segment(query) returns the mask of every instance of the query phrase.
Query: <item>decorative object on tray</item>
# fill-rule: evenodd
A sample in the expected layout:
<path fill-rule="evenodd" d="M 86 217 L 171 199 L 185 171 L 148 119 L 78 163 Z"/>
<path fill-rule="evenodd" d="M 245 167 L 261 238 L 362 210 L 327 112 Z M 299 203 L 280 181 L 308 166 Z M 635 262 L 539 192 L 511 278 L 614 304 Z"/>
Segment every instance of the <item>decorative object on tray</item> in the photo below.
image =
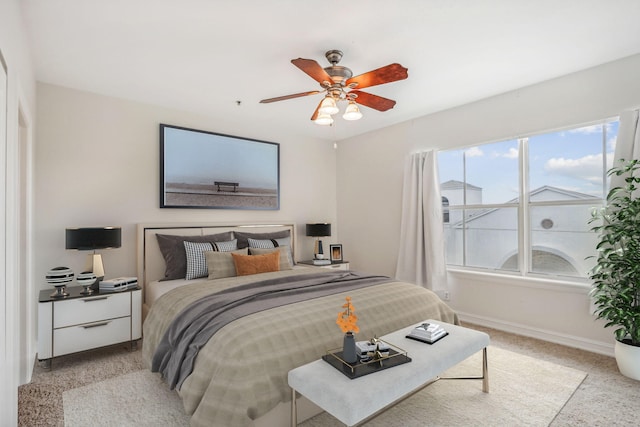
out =
<path fill-rule="evenodd" d="M 389 355 L 390 346 L 386 343 L 375 337 L 368 341 L 360 341 L 356 342 L 356 347 L 358 352 L 358 356 L 361 361 L 376 360 L 380 360 Z"/>
<path fill-rule="evenodd" d="M 432 344 L 443 338 L 448 334 L 444 328 L 440 324 L 432 323 L 422 323 L 411 330 L 411 332 L 405 337 L 427 343 Z"/>
<path fill-rule="evenodd" d="M 370 341 L 357 342 L 356 348 L 358 349 L 365 345 L 369 345 L 375 341 L 375 348 L 379 349 L 372 352 L 367 351 L 364 355 L 360 355 L 355 363 L 349 363 L 344 360 L 343 352 L 340 348 L 327 351 L 327 354 L 323 355 L 322 359 L 351 379 L 357 378 L 366 375 L 406 363 L 412 362 L 406 351 L 385 341 L 375 338 Z"/>
<path fill-rule="evenodd" d="M 74 277 L 73 271 L 67 267 L 62 266 L 53 268 L 47 272 L 46 277 L 47 283 L 52 284 L 56 288 L 55 292 L 51 294 L 51 297 L 58 298 L 65 297 L 69 295 L 66 291 L 66 285 L 72 281 Z"/>
<path fill-rule="evenodd" d="M 348 363 L 356 363 L 358 360 L 355 338 L 353 334 L 359 332 L 359 329 L 357 325 L 357 317 L 355 314 L 355 310 L 351 302 L 351 297 L 347 296 L 346 299 L 346 303 L 341 307 L 345 309 L 339 313 L 336 322 L 340 328 L 345 334 L 343 341 L 343 359 Z"/>
<path fill-rule="evenodd" d="M 86 295 L 90 295 L 94 292 L 91 288 L 93 284 L 97 281 L 97 277 L 94 273 L 89 271 L 85 271 L 77 275 L 76 279 L 78 283 L 84 288 L 81 294 Z"/>

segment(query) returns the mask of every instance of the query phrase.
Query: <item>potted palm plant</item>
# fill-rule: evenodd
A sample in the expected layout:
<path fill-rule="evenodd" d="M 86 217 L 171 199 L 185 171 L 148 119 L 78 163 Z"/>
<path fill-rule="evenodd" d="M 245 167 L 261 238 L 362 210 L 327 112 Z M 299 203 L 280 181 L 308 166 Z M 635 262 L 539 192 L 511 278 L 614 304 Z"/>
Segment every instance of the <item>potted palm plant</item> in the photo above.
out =
<path fill-rule="evenodd" d="M 625 185 L 612 188 L 607 195 L 606 206 L 593 212 L 593 216 L 589 223 L 595 223 L 591 230 L 599 233 L 599 241 L 597 245 L 597 261 L 589 275 L 593 282 L 591 293 L 596 309 L 595 316 L 606 321 L 605 327 L 615 327 L 615 355 L 619 370 L 624 375 L 640 381 L 640 179 L 637 175 L 640 169 L 640 160 L 629 161 L 621 160 L 619 164 L 608 171 L 609 176 L 623 176 Z"/>

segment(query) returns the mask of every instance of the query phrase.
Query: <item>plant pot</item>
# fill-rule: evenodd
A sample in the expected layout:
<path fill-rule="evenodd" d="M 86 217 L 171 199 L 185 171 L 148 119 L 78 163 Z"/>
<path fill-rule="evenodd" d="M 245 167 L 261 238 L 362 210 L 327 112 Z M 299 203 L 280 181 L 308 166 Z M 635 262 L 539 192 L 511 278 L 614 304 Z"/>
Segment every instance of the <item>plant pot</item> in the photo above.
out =
<path fill-rule="evenodd" d="M 621 342 L 616 340 L 614 351 L 617 364 L 620 371 L 624 376 L 640 381 L 640 347 L 635 346 Z"/>
<path fill-rule="evenodd" d="M 343 344 L 343 357 L 344 361 L 350 364 L 356 363 L 358 359 L 357 355 L 356 348 L 355 338 L 352 332 L 348 332 L 344 335 Z"/>

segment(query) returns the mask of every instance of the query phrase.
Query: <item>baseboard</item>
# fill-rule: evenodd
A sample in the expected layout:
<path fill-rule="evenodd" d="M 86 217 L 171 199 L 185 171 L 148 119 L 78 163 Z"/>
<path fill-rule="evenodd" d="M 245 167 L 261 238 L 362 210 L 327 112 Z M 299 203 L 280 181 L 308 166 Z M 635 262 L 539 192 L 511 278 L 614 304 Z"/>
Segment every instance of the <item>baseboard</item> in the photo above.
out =
<path fill-rule="evenodd" d="M 525 336 L 584 350 L 603 355 L 614 357 L 614 348 L 613 344 L 591 340 L 583 338 L 560 333 L 505 321 L 466 313 L 458 312 L 457 314 L 462 322 L 466 322 L 507 332 Z"/>

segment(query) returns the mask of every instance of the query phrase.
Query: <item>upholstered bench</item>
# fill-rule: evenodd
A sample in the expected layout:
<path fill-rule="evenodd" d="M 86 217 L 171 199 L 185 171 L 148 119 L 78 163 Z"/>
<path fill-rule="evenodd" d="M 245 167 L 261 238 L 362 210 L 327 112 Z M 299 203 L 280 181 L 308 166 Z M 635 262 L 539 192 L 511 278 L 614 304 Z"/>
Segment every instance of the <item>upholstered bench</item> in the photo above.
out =
<path fill-rule="evenodd" d="M 439 379 L 465 379 L 482 380 L 482 392 L 489 392 L 487 352 L 490 339 L 486 333 L 429 319 L 425 322 L 442 324 L 449 335 L 431 345 L 405 338 L 416 324 L 379 338 L 407 351 L 413 361 L 354 379 L 350 379 L 324 360 L 318 360 L 292 370 L 288 374 L 288 383 L 292 390 L 291 421 L 293 426 L 297 426 L 296 391 L 348 426 L 354 426 L 369 420 L 385 410 Z M 442 373 L 481 350 L 483 351 L 482 375 L 462 378 L 438 378 Z"/>

